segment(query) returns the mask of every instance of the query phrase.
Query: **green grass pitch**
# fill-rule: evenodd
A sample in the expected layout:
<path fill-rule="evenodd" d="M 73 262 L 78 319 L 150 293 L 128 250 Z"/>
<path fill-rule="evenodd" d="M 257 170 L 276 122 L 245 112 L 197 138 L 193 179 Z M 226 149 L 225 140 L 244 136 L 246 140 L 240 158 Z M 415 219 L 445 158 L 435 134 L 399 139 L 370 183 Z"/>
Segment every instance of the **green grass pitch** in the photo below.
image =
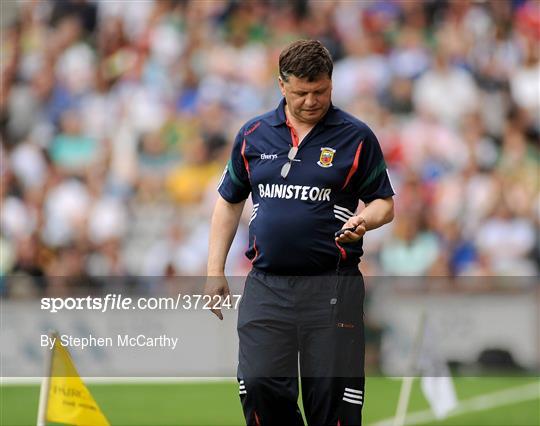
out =
<path fill-rule="evenodd" d="M 112 425 L 210 425 L 242 425 L 243 421 L 236 383 L 231 381 L 215 382 L 101 384 L 88 385 L 91 391 Z M 517 401 L 491 407 L 469 410 L 440 421 L 424 418 L 423 425 L 466 425 L 535 426 L 540 425 L 540 381 L 535 377 L 500 377 L 468 378 L 462 377 L 454 379 L 459 401 L 464 401 L 484 395 L 489 403 L 490 395 L 507 390 L 514 394 Z M 0 389 L 0 426 L 20 425 L 36 425 L 39 385 L 2 385 Z M 401 381 L 377 377 L 367 377 L 364 413 L 365 425 L 374 424 L 393 415 L 396 407 Z M 428 406 L 420 391 L 419 381 L 415 379 L 408 414 L 426 410 Z M 537 384 L 538 395 L 520 400 L 520 390 L 524 387 L 533 388 Z"/>

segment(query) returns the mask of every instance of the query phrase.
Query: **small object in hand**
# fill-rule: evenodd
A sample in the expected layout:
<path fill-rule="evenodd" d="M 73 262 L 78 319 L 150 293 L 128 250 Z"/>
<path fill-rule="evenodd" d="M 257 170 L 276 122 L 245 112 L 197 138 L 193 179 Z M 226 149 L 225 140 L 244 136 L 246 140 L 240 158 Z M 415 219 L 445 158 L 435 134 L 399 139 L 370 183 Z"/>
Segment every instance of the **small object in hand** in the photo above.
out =
<path fill-rule="evenodd" d="M 350 231 L 353 232 L 356 230 L 357 226 L 352 226 L 354 227 L 344 228 L 339 230 L 335 232 L 335 237 L 337 238 L 344 234 L 346 231 Z"/>

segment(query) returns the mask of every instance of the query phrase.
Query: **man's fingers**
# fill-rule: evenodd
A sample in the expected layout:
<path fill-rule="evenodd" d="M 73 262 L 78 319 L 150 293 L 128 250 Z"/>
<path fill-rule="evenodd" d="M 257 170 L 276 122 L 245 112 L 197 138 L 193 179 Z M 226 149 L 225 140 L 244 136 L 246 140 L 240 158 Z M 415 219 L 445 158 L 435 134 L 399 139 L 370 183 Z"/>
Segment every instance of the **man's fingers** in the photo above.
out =
<path fill-rule="evenodd" d="M 211 311 L 214 314 L 221 320 L 223 320 L 223 315 L 220 308 L 212 308 Z M 222 298 L 221 293 L 223 293 L 226 291 L 221 291 L 217 292 L 214 292 L 213 296 L 211 296 L 211 300 L 213 301 L 214 300 L 214 296 L 219 296 L 220 298 L 219 304 L 221 304 Z"/>
<path fill-rule="evenodd" d="M 211 309 L 212 312 L 221 320 L 223 320 L 223 316 L 221 310 L 222 309 Z"/>
<path fill-rule="evenodd" d="M 340 243 L 348 243 L 357 241 L 364 235 L 366 231 L 364 226 L 363 225 L 359 225 L 354 232 L 348 230 L 346 231 L 340 236 L 336 238 L 336 241 Z"/>
<path fill-rule="evenodd" d="M 207 282 L 205 286 L 205 296 L 209 296 L 212 304 L 210 311 L 215 315 L 221 320 L 223 320 L 223 316 L 221 308 L 223 301 L 230 293 L 229 287 L 226 278 L 223 276 L 213 276 L 207 278 Z"/>

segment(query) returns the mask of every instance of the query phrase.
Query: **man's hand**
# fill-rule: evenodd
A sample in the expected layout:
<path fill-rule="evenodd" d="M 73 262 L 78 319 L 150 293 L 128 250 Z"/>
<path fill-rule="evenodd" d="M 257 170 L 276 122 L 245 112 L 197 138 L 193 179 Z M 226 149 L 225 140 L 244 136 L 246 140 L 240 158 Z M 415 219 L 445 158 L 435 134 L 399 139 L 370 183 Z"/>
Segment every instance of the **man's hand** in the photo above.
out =
<path fill-rule="evenodd" d="M 235 235 L 245 202 L 245 200 L 238 203 L 230 203 L 220 196 L 218 196 L 212 217 L 209 242 L 209 249 L 207 269 L 207 279 L 204 292 L 211 297 L 220 296 L 223 303 L 223 298 L 230 295 L 229 287 L 224 272 L 227 255 Z M 224 319 L 220 309 L 212 309 L 212 311 L 220 320 Z"/>
<path fill-rule="evenodd" d="M 228 283 L 226 277 L 223 275 L 218 275 L 214 276 L 208 276 L 204 290 L 204 294 L 210 296 L 212 301 L 214 296 L 221 296 L 221 301 L 223 301 L 224 297 L 229 296 L 230 294 Z M 223 315 L 220 308 L 210 310 L 221 320 L 223 320 Z"/>
<path fill-rule="evenodd" d="M 342 229 L 351 228 L 357 227 L 354 231 L 347 230 L 340 236 L 335 238 L 336 242 L 341 243 L 348 243 L 355 242 L 361 239 L 366 232 L 367 228 L 366 220 L 361 216 L 353 216 L 343 225 Z"/>

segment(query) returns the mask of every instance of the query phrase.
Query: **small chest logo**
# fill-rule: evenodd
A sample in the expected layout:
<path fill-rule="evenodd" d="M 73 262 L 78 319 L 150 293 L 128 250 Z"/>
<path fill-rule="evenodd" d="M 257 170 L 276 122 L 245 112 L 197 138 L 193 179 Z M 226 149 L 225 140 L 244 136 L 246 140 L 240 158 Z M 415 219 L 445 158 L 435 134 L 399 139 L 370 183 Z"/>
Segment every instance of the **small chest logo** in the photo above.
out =
<path fill-rule="evenodd" d="M 336 151 L 336 150 L 333 149 L 328 147 L 322 147 L 319 161 L 317 163 L 320 167 L 327 168 L 332 166 L 333 164 L 332 163 L 334 155 Z"/>

